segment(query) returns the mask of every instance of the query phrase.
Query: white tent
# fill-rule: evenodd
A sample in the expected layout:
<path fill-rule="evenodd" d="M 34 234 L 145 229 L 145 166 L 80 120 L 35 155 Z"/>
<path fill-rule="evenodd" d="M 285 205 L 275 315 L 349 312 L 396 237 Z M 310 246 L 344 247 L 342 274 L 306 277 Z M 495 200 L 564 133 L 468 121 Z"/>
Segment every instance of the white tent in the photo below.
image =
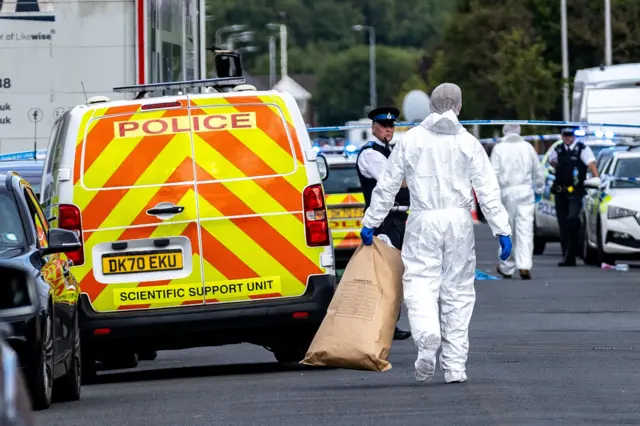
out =
<path fill-rule="evenodd" d="M 284 76 L 274 87 L 273 89 L 291 94 L 297 102 L 302 114 L 306 114 L 309 100 L 312 98 L 312 95 L 299 84 L 289 76 Z"/>

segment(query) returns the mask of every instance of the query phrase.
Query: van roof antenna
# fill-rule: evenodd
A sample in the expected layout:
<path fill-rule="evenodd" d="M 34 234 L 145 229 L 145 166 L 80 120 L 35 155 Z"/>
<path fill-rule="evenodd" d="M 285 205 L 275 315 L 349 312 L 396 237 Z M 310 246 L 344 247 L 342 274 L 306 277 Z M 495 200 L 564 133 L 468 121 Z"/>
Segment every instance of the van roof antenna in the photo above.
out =
<path fill-rule="evenodd" d="M 88 103 L 88 97 L 83 83 L 81 80 L 81 85 L 85 98 L 85 102 Z"/>

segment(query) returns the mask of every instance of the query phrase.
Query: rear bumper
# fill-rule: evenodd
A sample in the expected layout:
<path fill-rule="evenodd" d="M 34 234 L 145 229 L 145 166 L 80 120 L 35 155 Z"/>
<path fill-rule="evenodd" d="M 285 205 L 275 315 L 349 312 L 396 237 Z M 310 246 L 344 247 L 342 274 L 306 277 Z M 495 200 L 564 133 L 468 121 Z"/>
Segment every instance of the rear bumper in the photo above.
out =
<path fill-rule="evenodd" d="M 335 291 L 336 281 L 334 275 L 318 275 L 310 278 L 305 294 L 296 298 L 269 300 L 262 300 L 224 304 L 188 306 L 155 310 L 109 313 L 97 313 L 92 309 L 86 296 L 82 295 L 80 301 L 80 320 L 83 342 L 98 351 L 125 348 L 134 350 L 151 349 L 178 349 L 248 342 L 259 344 L 276 336 L 316 329 L 322 321 Z M 295 312 L 306 312 L 308 316 L 293 318 Z M 99 334 L 94 334 L 97 329 L 109 329 L 108 333 L 104 330 Z"/>

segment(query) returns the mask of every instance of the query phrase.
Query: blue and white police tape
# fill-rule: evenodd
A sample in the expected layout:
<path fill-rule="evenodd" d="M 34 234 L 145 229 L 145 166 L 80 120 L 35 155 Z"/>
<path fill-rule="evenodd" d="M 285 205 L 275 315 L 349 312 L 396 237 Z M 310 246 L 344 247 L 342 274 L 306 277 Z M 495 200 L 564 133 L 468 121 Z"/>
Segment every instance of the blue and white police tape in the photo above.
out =
<path fill-rule="evenodd" d="M 0 161 L 5 161 L 26 160 L 44 160 L 46 157 L 46 150 L 39 150 L 35 151 L 31 150 L 32 151 L 26 151 L 3 154 L 0 155 Z"/>
<path fill-rule="evenodd" d="M 640 129 L 640 125 L 603 123 L 595 123 L 560 121 L 536 120 L 469 120 L 460 122 L 463 126 L 472 125 L 497 125 L 514 124 L 534 126 L 569 127 L 585 128 L 586 127 L 600 127 L 635 128 Z M 309 133 L 340 131 L 356 129 L 365 129 L 370 127 L 370 124 L 363 124 L 339 126 L 315 127 L 311 127 L 307 129 Z M 412 127 L 421 124 L 418 122 L 402 122 L 396 124 L 395 128 Z"/>

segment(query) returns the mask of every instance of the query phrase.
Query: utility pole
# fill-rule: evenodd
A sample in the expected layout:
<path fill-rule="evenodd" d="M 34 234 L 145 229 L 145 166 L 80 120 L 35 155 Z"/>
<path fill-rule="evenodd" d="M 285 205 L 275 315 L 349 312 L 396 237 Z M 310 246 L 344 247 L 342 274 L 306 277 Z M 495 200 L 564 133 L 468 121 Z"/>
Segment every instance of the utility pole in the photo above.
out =
<path fill-rule="evenodd" d="M 269 36 L 269 85 L 271 90 L 276 84 L 276 36 Z"/>
<path fill-rule="evenodd" d="M 376 42 L 375 35 L 375 30 L 373 26 L 354 25 L 352 29 L 356 31 L 361 31 L 366 30 L 369 34 L 369 54 L 370 94 L 370 107 L 373 111 L 377 106 L 376 78 L 376 55 L 375 46 Z"/>
<path fill-rule="evenodd" d="M 611 5 L 610 0 L 605 0 L 605 61 L 605 65 L 609 66 L 612 65 L 612 40 L 611 17 Z"/>
<path fill-rule="evenodd" d="M 287 29 L 286 25 L 282 24 L 280 26 L 280 32 L 281 54 L 281 78 L 285 78 L 288 74 L 287 41 Z"/>
<path fill-rule="evenodd" d="M 568 42 L 567 13 L 567 7 L 566 0 L 561 0 L 561 22 L 562 66 L 563 90 L 563 121 L 569 121 L 570 117 L 569 90 L 568 81 L 569 77 Z"/>

